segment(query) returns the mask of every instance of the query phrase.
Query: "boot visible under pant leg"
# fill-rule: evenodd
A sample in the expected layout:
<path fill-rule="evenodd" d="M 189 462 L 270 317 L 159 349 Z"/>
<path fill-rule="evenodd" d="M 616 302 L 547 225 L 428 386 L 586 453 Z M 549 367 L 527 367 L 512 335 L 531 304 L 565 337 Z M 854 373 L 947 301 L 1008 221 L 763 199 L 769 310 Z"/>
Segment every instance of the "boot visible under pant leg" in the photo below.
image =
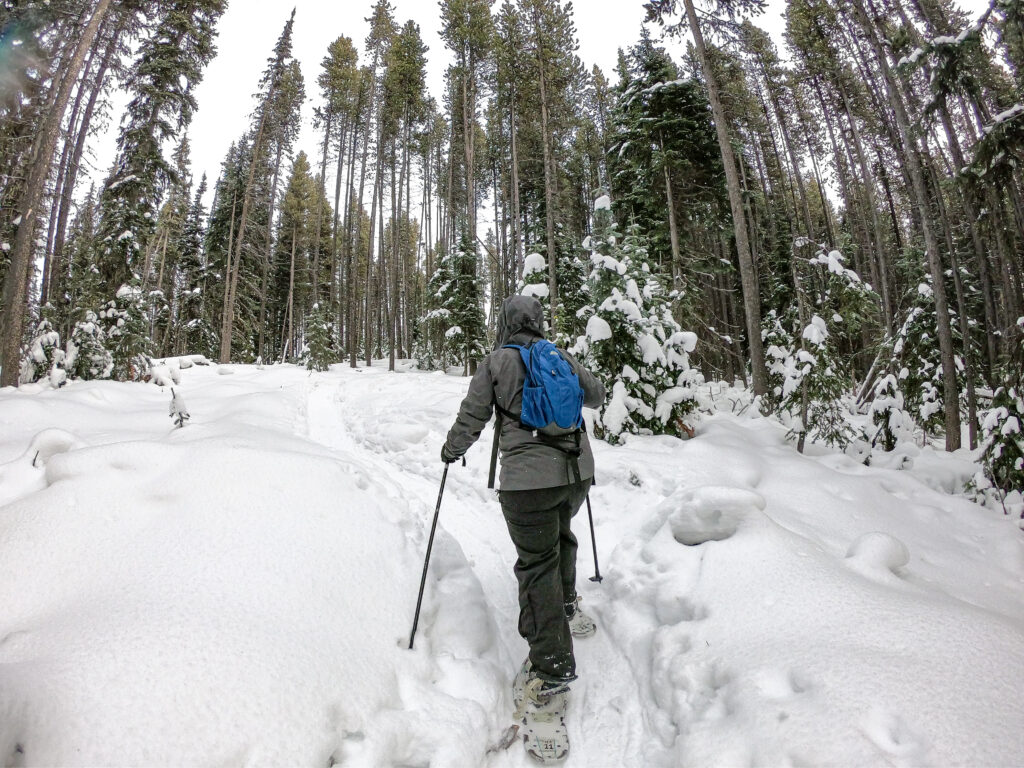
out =
<path fill-rule="evenodd" d="M 580 484 L 528 491 L 512 491 L 499 493 L 506 522 L 518 555 L 515 571 L 519 585 L 520 620 L 519 632 L 530 644 L 530 660 L 540 677 L 553 680 L 570 680 L 576 677 L 570 630 L 564 609 L 564 601 L 575 595 L 575 572 L 576 540 L 570 529 L 571 519 L 585 498 L 592 481 L 587 480 Z"/>

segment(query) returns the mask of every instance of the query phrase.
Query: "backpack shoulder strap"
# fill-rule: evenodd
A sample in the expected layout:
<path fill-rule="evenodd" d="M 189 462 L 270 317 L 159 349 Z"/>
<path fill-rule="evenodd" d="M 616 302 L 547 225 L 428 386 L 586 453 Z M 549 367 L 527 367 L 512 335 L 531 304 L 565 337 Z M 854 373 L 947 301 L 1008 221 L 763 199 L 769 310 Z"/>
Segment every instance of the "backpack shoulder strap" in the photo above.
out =
<path fill-rule="evenodd" d="M 500 348 L 517 350 L 526 368 L 526 378 L 530 379 L 529 348 L 521 345 L 513 344 L 505 344 Z M 492 404 L 499 414 L 516 424 L 524 430 L 533 431 L 521 424 L 520 416 L 511 412 L 499 405 L 495 399 Z"/>

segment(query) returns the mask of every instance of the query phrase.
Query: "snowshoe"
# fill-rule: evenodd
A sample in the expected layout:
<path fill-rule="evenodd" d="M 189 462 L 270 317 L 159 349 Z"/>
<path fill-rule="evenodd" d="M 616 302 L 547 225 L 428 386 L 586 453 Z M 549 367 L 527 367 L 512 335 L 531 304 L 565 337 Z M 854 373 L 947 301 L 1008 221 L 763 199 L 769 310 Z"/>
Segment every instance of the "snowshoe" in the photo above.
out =
<path fill-rule="evenodd" d="M 538 677 L 533 670 L 528 657 L 523 663 L 513 683 L 513 699 L 516 709 L 514 719 L 521 723 L 519 730 L 523 737 L 524 747 L 532 758 L 544 764 L 558 763 L 567 756 L 569 747 L 565 718 L 569 686 L 567 682 L 551 682 Z"/>
<path fill-rule="evenodd" d="M 586 638 L 594 635 L 597 629 L 595 621 L 588 615 L 579 608 L 580 597 L 576 596 L 572 601 L 565 603 L 566 614 L 569 621 L 570 632 L 574 638 Z"/>
<path fill-rule="evenodd" d="M 530 678 L 524 687 L 524 709 L 521 731 L 526 751 L 531 758 L 543 764 L 552 764 L 560 762 L 567 757 L 569 750 L 569 742 L 565 719 L 568 700 L 568 684 L 549 682 L 537 677 Z"/>

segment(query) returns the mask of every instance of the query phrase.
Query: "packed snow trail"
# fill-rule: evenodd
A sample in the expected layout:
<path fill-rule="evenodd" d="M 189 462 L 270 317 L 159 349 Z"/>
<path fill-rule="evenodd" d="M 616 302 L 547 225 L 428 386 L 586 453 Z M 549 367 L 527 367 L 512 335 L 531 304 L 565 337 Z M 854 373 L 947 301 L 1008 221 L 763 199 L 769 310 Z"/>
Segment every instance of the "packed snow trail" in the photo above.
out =
<path fill-rule="evenodd" d="M 0 759 L 5 764 L 224 764 L 530 766 L 520 745 L 489 755 L 487 748 L 511 722 L 511 680 L 527 650 L 518 633 L 514 554 L 494 492 L 486 490 L 490 429 L 448 475 L 415 651 L 406 650 L 422 561 L 443 467 L 437 455 L 469 380 L 408 370 L 340 367 L 315 375 L 289 366 L 225 366 L 186 370 L 182 387 L 193 421 L 175 431 L 166 417 L 170 391 L 151 385 L 76 382 L 60 391 L 0 390 Z M 772 765 L 1024 765 L 1019 691 L 1024 685 L 1024 548 L 1013 522 L 948 494 L 974 468 L 967 457 L 904 446 L 872 468 L 824 450 L 800 457 L 773 420 L 731 414 L 738 392 L 711 387 L 703 394 L 709 411 L 694 441 L 637 437 L 621 448 L 595 444 L 599 483 L 591 493 L 604 584 L 594 584 L 585 508 L 577 518 L 579 591 L 600 630 L 576 645 L 579 673 L 568 709 L 572 766 Z"/>
<path fill-rule="evenodd" d="M 348 455 L 359 452 L 384 476 L 400 474 L 402 493 L 414 500 L 424 528 L 429 526 L 442 469 L 438 453 L 465 389 L 466 380 L 435 375 L 439 392 L 410 389 L 400 376 L 380 376 L 379 370 L 366 370 L 339 386 L 313 385 L 309 397 L 308 422 L 309 438 Z M 516 557 L 494 492 L 485 489 L 493 432 L 490 425 L 467 455 L 467 466 L 455 463 L 449 471 L 438 528 L 459 545 L 475 577 L 474 591 L 481 590 L 497 645 L 492 661 L 499 672 L 497 685 L 507 690 L 528 648 L 516 631 L 519 610 L 515 579 L 511 571 Z M 627 765 L 633 763 L 646 737 L 639 695 L 623 655 L 600 630 L 595 637 L 575 643 L 579 669 L 603 670 L 601 676 L 584 674 L 573 688 L 568 720 L 573 744 L 570 763 L 582 765 Z M 444 601 L 463 602 L 465 595 L 440 589 L 433 579 L 428 579 L 421 631 L 432 644 L 444 633 L 457 635 L 473 630 L 458 622 L 453 627 L 438 627 L 435 613 Z M 578 586 L 588 611 L 600 615 L 600 589 L 591 583 L 592 563 L 584 510 L 573 525 L 580 540 Z M 511 696 L 492 714 L 490 733 L 493 742 L 511 722 Z M 505 753 L 490 754 L 485 764 L 509 764 Z M 521 748 L 514 743 L 512 764 L 518 764 Z M 432 559 L 430 573 L 437 573 L 438 564 Z"/>

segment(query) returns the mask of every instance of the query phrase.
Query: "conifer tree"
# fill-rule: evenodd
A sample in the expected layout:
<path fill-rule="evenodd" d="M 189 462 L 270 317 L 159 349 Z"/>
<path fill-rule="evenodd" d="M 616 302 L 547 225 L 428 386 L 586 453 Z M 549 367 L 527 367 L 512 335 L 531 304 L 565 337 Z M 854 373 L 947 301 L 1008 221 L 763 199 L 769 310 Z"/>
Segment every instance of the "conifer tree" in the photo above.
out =
<path fill-rule="evenodd" d="M 334 341 L 335 336 L 332 315 L 328 308 L 315 303 L 311 313 L 307 333 L 306 367 L 312 371 L 326 371 L 337 358 L 337 352 Z"/>
<path fill-rule="evenodd" d="M 912 436 L 914 424 L 913 420 L 904 407 L 904 396 L 896 375 L 889 373 L 879 379 L 874 386 L 872 401 L 868 411 L 875 429 L 870 441 L 873 446 L 880 445 L 884 451 L 890 452 L 895 449 L 900 439 Z"/>
<path fill-rule="evenodd" d="M 301 349 L 302 321 L 304 310 L 312 295 L 312 265 L 310 257 L 313 247 L 312 239 L 315 221 L 315 205 L 318 199 L 316 183 L 312 176 L 307 156 L 301 150 L 293 162 L 282 203 L 271 283 L 272 294 L 269 300 L 273 331 L 271 335 L 273 356 L 296 356 Z"/>
<path fill-rule="evenodd" d="M 255 211 L 258 217 L 253 223 L 263 225 L 264 242 L 269 242 L 276 178 L 267 166 L 270 146 L 275 145 L 282 153 L 289 134 L 288 120 L 297 110 L 295 104 L 304 100 L 301 72 L 292 60 L 292 41 L 295 13 L 294 8 L 279 37 L 259 83 L 254 124 L 241 146 L 244 150 L 240 155 L 243 183 L 233 191 L 226 206 L 230 206 L 232 225 L 229 229 L 229 240 L 234 240 L 227 259 L 224 289 L 224 307 L 221 318 L 220 361 L 225 363 L 231 360 L 235 335 L 239 330 L 239 340 L 250 344 L 249 353 L 259 346 L 246 331 L 259 335 L 259 331 L 251 326 L 262 325 L 258 310 L 251 309 L 254 319 L 246 328 L 236 329 L 235 315 L 240 306 L 238 290 L 240 277 L 249 241 L 246 236 L 251 214 Z M 231 236 L 237 215 L 237 231 Z M 263 253 L 256 245 L 250 250 Z M 259 200 L 268 201 L 265 205 L 258 205 Z M 261 293 L 266 294 L 265 281 Z M 271 178 L 269 191 L 265 186 Z M 261 267 L 256 270 L 267 274 Z M 263 266 L 267 266 L 264 255 Z"/>
<path fill-rule="evenodd" d="M 190 124 L 196 105 L 193 90 L 202 78 L 203 69 L 215 53 L 214 40 L 216 23 L 226 7 L 226 0 L 171 0 L 150 35 L 143 42 L 136 61 L 129 75 L 127 86 L 133 97 L 128 106 L 126 120 L 119 134 L 117 159 L 101 194 L 101 274 L 109 286 L 118 286 L 141 277 L 142 260 L 155 228 L 160 200 L 170 184 L 178 180 L 177 168 L 163 155 L 163 145 Z"/>
<path fill-rule="evenodd" d="M 441 306 L 449 311 L 449 327 L 445 334 L 446 340 L 445 344 L 454 362 L 464 364 L 464 374 L 470 372 L 470 362 L 481 359 L 486 353 L 486 329 L 482 308 L 482 293 L 477 273 L 476 254 L 468 239 L 468 234 L 464 234 L 457 248 L 450 257 L 450 267 L 451 281 L 443 295 Z"/>
<path fill-rule="evenodd" d="M 606 383 L 607 395 L 595 426 L 595 434 L 613 444 L 620 442 L 625 433 L 681 435 L 690 431 L 682 420 L 696 406 L 694 387 L 701 379 L 700 374 L 689 367 L 689 354 L 695 350 L 696 334 L 682 331 L 672 315 L 670 303 L 673 296 L 664 289 L 661 279 L 652 271 L 646 244 L 638 227 L 632 226 L 620 243 L 613 222 L 609 200 L 605 195 L 595 203 L 593 234 L 590 241 L 592 269 L 589 288 L 593 304 L 585 309 L 587 329 L 573 350 L 585 360 L 587 367 Z"/>
<path fill-rule="evenodd" d="M 4 281 L 0 305 L 0 386 L 16 385 L 19 377 L 21 343 L 27 315 L 25 298 L 28 292 L 39 211 L 42 206 L 63 119 L 73 87 L 84 64 L 87 54 L 111 5 L 110 0 L 100 0 L 88 9 L 80 9 L 83 24 L 80 31 L 67 26 L 59 29 L 69 38 L 58 37 L 60 47 L 69 39 L 73 41 L 65 46 L 61 60 L 55 68 L 62 76 L 55 78 L 47 94 L 48 108 L 33 116 L 31 147 L 25 167 L 21 168 L 23 181 L 16 186 L 13 206 L 9 203 L 3 207 L 10 211 L 3 216 L 4 236 L 15 227 L 15 235 L 7 248 L 0 248 L 6 256 L 2 264 Z M 51 10 L 59 17 L 68 9 L 58 2 Z M 15 105 L 21 101 L 20 88 L 12 88 L 11 92 Z M 71 13 L 64 18 L 78 18 L 79 14 Z M 38 9 L 34 4 L 29 10 L 35 13 Z"/>
<path fill-rule="evenodd" d="M 70 337 L 67 366 L 70 378 L 86 380 L 109 378 L 113 371 L 113 357 L 107 346 L 106 337 L 100 324 L 98 316 L 90 310 L 81 321 L 76 322 Z"/>
<path fill-rule="evenodd" d="M 208 278 L 203 250 L 205 231 L 203 200 L 207 189 L 207 179 L 204 173 L 188 211 L 181 235 L 179 246 L 180 251 L 176 350 L 180 353 L 191 353 L 212 356 L 214 352 L 214 330 L 210 322 L 210 317 L 204 306 L 206 291 L 208 287 Z"/>
<path fill-rule="evenodd" d="M 147 315 L 147 304 L 140 287 L 124 285 L 117 292 L 115 298 L 106 304 L 98 314 L 102 330 L 112 357 L 112 377 L 119 381 L 140 381 L 149 373 L 152 351 L 152 343 Z"/>
<path fill-rule="evenodd" d="M 694 0 L 683 0 L 687 26 L 694 40 L 696 53 L 708 92 L 724 169 L 733 223 L 733 231 L 741 276 L 745 321 L 755 395 L 762 396 L 767 392 L 767 373 L 761 338 L 761 303 L 749 239 L 748 218 L 742 196 L 741 182 L 717 79 L 704 37 L 704 28 L 699 19 Z M 765 0 L 707 0 L 711 13 L 705 15 L 705 23 L 717 21 L 716 13 L 728 14 L 731 19 L 741 12 L 758 12 L 764 8 Z M 649 17 L 663 23 L 675 8 L 675 0 L 651 0 L 647 4 Z M 677 32 L 683 27 L 681 22 L 671 29 Z"/>
<path fill-rule="evenodd" d="M 45 381 L 57 389 L 66 382 L 66 373 L 64 369 L 65 353 L 61 348 L 60 334 L 54 329 L 50 320 L 44 317 L 37 324 L 28 345 L 21 364 L 20 383 L 33 383 Z"/>

